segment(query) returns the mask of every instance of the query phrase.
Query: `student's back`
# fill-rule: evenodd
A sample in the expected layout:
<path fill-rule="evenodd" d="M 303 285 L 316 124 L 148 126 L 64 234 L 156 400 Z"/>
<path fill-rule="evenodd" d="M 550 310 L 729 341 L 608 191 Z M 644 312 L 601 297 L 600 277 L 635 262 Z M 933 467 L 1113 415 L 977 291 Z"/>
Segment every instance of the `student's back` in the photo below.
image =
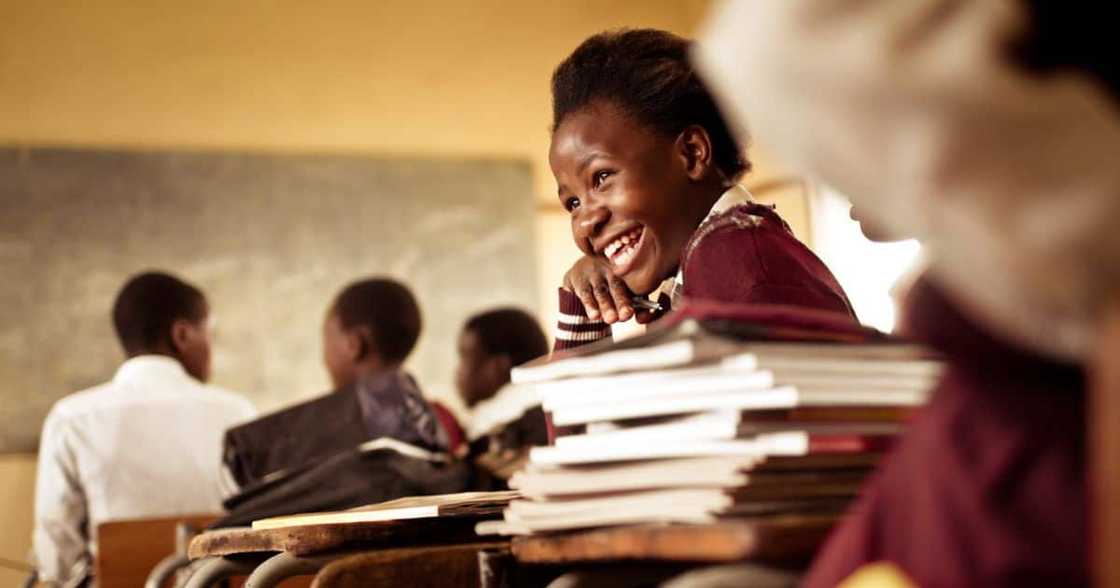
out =
<path fill-rule="evenodd" d="M 387 373 L 365 376 L 337 390 L 267 415 L 229 430 L 226 434 L 223 459 L 237 486 L 245 488 L 272 475 L 308 465 L 356 448 L 367 441 L 382 437 L 389 437 L 429 451 L 443 451 L 447 449 L 446 441 L 441 437 L 437 415 L 423 397 L 413 379 L 401 370 Z"/>
<path fill-rule="evenodd" d="M 220 511 L 219 460 L 223 431 L 256 415 L 253 407 L 245 398 L 193 379 L 171 358 L 152 355 L 133 358 L 124 363 L 110 382 L 70 395 L 54 405 L 44 425 L 42 457 L 63 460 L 77 475 L 75 482 L 84 489 L 91 536 L 101 521 L 191 513 L 208 513 Z M 43 467 L 40 476 L 46 481 L 56 468 Z"/>
<path fill-rule="evenodd" d="M 334 388 L 330 393 L 286 408 L 229 431 L 226 437 L 223 459 L 235 482 L 243 490 L 269 476 L 303 467 L 356 448 L 364 442 L 381 437 L 387 437 L 430 451 L 447 451 L 447 439 L 435 414 L 412 377 L 402 367 L 419 337 L 422 322 L 419 307 L 413 295 L 403 284 L 384 278 L 370 278 L 349 284 L 331 302 L 324 321 L 322 337 L 324 363 Z"/>
<path fill-rule="evenodd" d="M 68 396 L 55 404 L 44 423 L 40 449 L 36 497 L 34 547 L 41 580 L 63 582 L 86 576 L 96 550 L 96 526 L 110 520 L 218 512 L 221 507 L 221 439 L 226 428 L 252 418 L 256 412 L 246 399 L 201 382 L 209 373 L 209 341 L 205 331 L 205 301 L 197 290 L 165 274 L 145 274 L 133 279 L 117 299 L 118 328 L 130 356 L 109 382 Z M 140 353 L 127 331 L 149 331 L 153 320 L 166 326 L 169 333 L 147 353 Z M 192 311 L 174 307 L 176 299 L 196 308 Z M 156 354 L 157 347 L 172 355 Z"/>

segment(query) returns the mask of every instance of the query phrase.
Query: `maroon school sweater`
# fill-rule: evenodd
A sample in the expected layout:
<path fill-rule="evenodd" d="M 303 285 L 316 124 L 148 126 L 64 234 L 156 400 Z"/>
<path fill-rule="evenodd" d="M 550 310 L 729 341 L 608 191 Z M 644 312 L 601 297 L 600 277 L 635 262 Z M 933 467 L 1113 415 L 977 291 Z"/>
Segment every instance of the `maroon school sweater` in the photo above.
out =
<path fill-rule="evenodd" d="M 911 335 L 945 354 L 948 369 L 927 407 L 918 417 L 818 555 L 804 586 L 831 588 L 865 564 L 881 561 L 895 563 L 919 586 L 1054 586 L 1085 585 L 1088 581 L 1084 444 L 1085 389 L 1082 370 L 1077 366 L 1054 363 L 992 337 L 959 313 L 944 295 L 924 281 L 917 282 L 908 299 L 907 325 Z"/>
<path fill-rule="evenodd" d="M 681 270 L 683 278 L 683 295 L 692 298 L 744 304 L 783 304 L 837 312 L 856 320 L 851 304 L 838 282 L 821 260 L 794 236 L 788 225 L 771 207 L 755 203 L 746 203 L 735 206 L 704 221 L 693 234 L 681 255 Z M 611 336 L 610 326 L 603 322 L 587 318 L 583 305 L 575 294 L 561 288 L 559 292 L 559 309 L 561 314 L 554 351 L 576 347 Z"/>

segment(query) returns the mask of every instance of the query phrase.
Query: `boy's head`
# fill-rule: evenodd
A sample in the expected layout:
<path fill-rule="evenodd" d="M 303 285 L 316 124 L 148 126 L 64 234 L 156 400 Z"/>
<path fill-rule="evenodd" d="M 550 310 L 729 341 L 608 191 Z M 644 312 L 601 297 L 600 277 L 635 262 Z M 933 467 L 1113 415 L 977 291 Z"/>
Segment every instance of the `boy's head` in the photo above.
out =
<path fill-rule="evenodd" d="M 513 308 L 502 308 L 475 315 L 467 321 L 461 332 L 458 343 L 459 363 L 456 374 L 457 389 L 465 404 L 470 408 L 492 396 L 509 380 L 511 368 L 548 353 L 548 345 L 544 333 L 534 318 L 524 311 Z"/>
<path fill-rule="evenodd" d="M 552 77 L 553 127 L 550 160 L 562 206 L 571 213 L 572 231 L 577 245 L 585 254 L 604 258 L 634 293 L 647 294 L 674 271 L 685 244 L 723 190 L 747 172 L 750 166 L 733 134 L 689 61 L 690 41 L 664 31 L 645 29 L 605 32 L 588 38 L 557 68 Z"/>
<path fill-rule="evenodd" d="M 159 272 L 147 272 L 132 277 L 117 294 L 112 313 L 114 326 L 119 339 L 128 357 L 150 354 L 166 355 L 177 359 L 188 373 L 200 381 L 207 381 L 210 376 L 210 332 L 208 321 L 209 308 L 204 295 L 199 289 L 168 274 Z"/>
<path fill-rule="evenodd" d="M 329 308 L 323 325 L 323 346 L 324 362 L 336 390 L 349 385 L 363 375 L 399 367 L 412 351 L 419 336 L 421 325 L 420 310 L 414 297 L 407 287 L 391 279 L 371 278 L 352 283 L 342 290 Z"/>

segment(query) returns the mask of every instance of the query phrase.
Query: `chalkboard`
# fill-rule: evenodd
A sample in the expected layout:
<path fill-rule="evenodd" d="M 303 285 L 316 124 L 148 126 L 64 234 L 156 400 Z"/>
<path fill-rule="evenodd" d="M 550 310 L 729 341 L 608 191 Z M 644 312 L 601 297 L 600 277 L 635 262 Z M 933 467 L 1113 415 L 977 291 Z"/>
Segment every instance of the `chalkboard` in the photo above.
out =
<path fill-rule="evenodd" d="M 328 382 L 321 360 L 321 322 L 331 298 L 347 283 L 363 276 L 386 275 L 401 279 L 415 291 L 424 313 L 424 332 L 408 366 L 431 397 L 452 397 L 456 334 L 470 313 L 498 304 L 514 304 L 536 311 L 536 241 L 530 165 L 525 161 L 399 158 L 226 152 L 141 151 L 0 147 L 0 452 L 34 450 L 45 413 L 59 397 L 109 379 L 124 357 L 111 327 L 110 308 L 117 291 L 129 276 L 146 269 L 168 270 L 201 287 L 209 297 L 216 329 L 213 383 L 245 394 L 264 411 L 326 391 Z"/>

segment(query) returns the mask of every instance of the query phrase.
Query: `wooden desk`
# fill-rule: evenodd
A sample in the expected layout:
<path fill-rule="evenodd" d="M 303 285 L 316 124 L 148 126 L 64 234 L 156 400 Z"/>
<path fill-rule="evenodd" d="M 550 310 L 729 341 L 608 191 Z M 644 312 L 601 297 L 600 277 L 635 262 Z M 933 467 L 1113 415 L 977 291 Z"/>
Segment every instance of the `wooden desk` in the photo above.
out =
<path fill-rule="evenodd" d="M 477 550 L 496 545 L 508 545 L 508 541 L 491 541 L 480 544 L 474 529 L 477 519 L 473 517 L 458 518 L 424 519 L 353 524 L 313 525 L 280 529 L 258 530 L 238 528 L 211 531 L 197 536 L 191 543 L 188 554 L 191 559 L 209 559 L 188 586 L 212 586 L 220 579 L 253 571 L 248 582 L 256 586 L 271 586 L 288 577 L 314 574 L 339 559 L 355 556 L 366 557 L 357 561 L 361 566 L 370 565 L 379 558 L 401 558 L 414 564 L 418 555 L 401 549 L 427 549 L 429 556 L 443 551 L 449 553 L 447 562 L 457 570 L 467 570 L 471 560 L 477 577 Z M 334 577 L 352 577 L 348 569 L 332 568 Z M 417 581 L 420 577 L 414 572 L 399 577 Z M 262 556 L 273 556 L 262 561 Z"/>
<path fill-rule="evenodd" d="M 188 554 L 191 559 L 253 553 L 286 552 L 298 556 L 303 556 L 355 547 L 370 549 L 421 545 L 426 546 L 468 543 L 479 540 L 474 532 L 475 518 L 441 519 L 353 524 L 316 525 L 281 529 L 255 530 L 248 528 L 235 528 L 210 531 L 197 536 L 190 544 Z"/>
<path fill-rule="evenodd" d="M 712 563 L 745 561 L 794 564 L 808 562 L 839 518 L 835 515 L 789 516 L 736 520 L 707 525 L 639 525 L 561 534 L 520 537 L 514 539 L 511 546 L 513 554 L 519 562 L 531 564 L 554 564 L 584 562 L 611 562 L 641 560 Z"/>
<path fill-rule="evenodd" d="M 326 565 L 315 577 L 312 588 L 370 588 L 400 586 L 407 586 L 411 588 L 440 588 L 446 586 L 477 588 L 481 586 L 479 566 L 479 552 L 487 549 L 508 550 L 508 542 L 497 541 L 448 546 L 389 549 L 365 552 L 336 560 Z"/>
<path fill-rule="evenodd" d="M 436 519 L 340 525 L 316 525 L 275 530 L 229 529 L 206 532 L 193 540 L 189 553 L 191 558 L 277 554 L 272 567 L 298 569 L 300 574 L 318 573 L 314 586 L 329 588 L 388 585 L 448 585 L 446 579 L 456 578 L 454 585 L 475 586 L 478 581 L 478 551 L 509 546 L 518 564 L 559 565 L 637 561 L 689 563 L 755 562 L 797 565 L 807 562 L 839 519 L 838 515 L 815 515 L 739 519 L 707 525 L 641 525 L 517 538 L 511 542 L 476 537 L 473 530 L 476 519 Z"/>

